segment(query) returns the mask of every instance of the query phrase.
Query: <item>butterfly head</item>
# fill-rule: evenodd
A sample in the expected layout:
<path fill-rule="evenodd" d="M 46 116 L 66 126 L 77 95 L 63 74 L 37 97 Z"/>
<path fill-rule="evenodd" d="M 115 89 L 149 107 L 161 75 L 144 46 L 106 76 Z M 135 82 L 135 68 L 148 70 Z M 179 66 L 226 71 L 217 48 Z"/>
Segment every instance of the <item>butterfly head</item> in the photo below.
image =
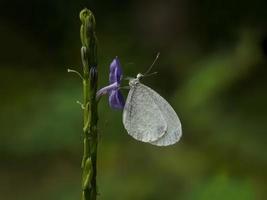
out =
<path fill-rule="evenodd" d="M 136 78 L 131 78 L 129 82 L 130 87 L 131 86 L 134 86 L 138 84 L 139 82 L 140 84 L 140 80 L 144 75 L 140 73 L 138 74 L 137 74 Z"/>
<path fill-rule="evenodd" d="M 143 76 L 144 78 L 144 75 L 140 73 L 138 73 L 136 79 L 140 80 Z"/>

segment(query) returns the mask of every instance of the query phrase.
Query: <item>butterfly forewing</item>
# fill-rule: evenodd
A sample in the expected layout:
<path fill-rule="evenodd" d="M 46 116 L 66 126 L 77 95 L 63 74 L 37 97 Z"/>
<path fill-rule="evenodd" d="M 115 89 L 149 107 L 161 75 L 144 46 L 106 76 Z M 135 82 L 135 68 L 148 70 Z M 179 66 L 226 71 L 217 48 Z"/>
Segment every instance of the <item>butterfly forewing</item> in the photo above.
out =
<path fill-rule="evenodd" d="M 151 142 L 155 141 L 159 139 L 166 133 L 167 129 L 167 124 L 164 118 L 166 118 L 162 114 L 162 112 L 151 96 L 151 92 L 147 88 L 147 87 L 140 83 L 137 84 L 131 87 L 126 102 L 123 112 L 123 123 L 129 135 L 138 140 L 145 142 Z"/>

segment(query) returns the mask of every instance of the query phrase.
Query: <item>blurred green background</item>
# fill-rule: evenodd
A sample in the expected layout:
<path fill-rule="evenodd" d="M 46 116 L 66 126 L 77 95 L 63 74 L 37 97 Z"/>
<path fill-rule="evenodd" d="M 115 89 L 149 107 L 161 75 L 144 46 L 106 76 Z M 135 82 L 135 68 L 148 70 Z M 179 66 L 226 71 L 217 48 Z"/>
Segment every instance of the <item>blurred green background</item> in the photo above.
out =
<path fill-rule="evenodd" d="M 80 10 L 86 6 L 94 12 L 97 22 L 97 34 L 99 41 L 99 87 L 105 86 L 108 81 L 109 64 L 116 55 L 120 57 L 125 76 L 134 76 L 139 72 L 144 72 L 154 59 L 157 52 L 161 52 L 160 58 L 154 69 L 158 74 L 142 81 L 157 91 L 171 103 L 181 119 L 183 130 L 183 136 L 180 142 L 173 146 L 161 148 L 135 141 L 125 131 L 122 124 L 122 112 L 110 109 L 105 96 L 99 106 L 99 132 L 100 136 L 98 166 L 99 199 L 130 200 L 155 200 L 159 199 L 178 200 L 266 200 L 267 190 L 267 105 L 267 82 L 266 78 L 267 68 L 267 1 L 262 0 L 246 1 L 237 0 L 211 1 L 176 0 L 132 1 L 121 0 L 103 1 L 71 1 L 55 0 L 37 1 L 1 0 L 0 7 L 0 96 L 0 200 L 71 200 L 80 198 L 80 164 L 82 153 L 82 113 L 75 101 L 81 99 L 82 89 L 80 79 L 72 74 L 68 74 L 66 69 L 70 67 L 81 71 L 79 30 L 80 24 L 78 16 Z"/>

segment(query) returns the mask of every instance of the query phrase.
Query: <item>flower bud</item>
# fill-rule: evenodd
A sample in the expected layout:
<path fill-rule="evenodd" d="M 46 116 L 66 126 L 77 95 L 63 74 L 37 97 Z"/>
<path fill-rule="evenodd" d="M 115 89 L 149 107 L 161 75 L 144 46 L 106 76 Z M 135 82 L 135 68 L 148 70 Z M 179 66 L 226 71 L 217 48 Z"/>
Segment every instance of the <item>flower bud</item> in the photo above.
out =
<path fill-rule="evenodd" d="M 90 84 L 91 88 L 96 88 L 97 84 L 98 76 L 98 72 L 96 67 L 91 67 L 90 70 L 90 76 L 89 74 Z"/>
<path fill-rule="evenodd" d="M 97 40 L 95 32 L 95 19 L 93 14 L 89 9 L 85 8 L 80 13 L 81 26 L 80 33 L 81 40 L 82 46 L 86 47 L 86 51 L 87 61 L 89 67 L 93 66 L 97 66 Z"/>
<path fill-rule="evenodd" d="M 80 32 L 81 36 L 81 41 L 83 46 L 89 47 L 89 43 L 90 39 L 94 34 L 95 30 L 95 19 L 93 14 L 89 9 L 85 8 L 80 13 L 80 19 L 82 24 Z"/>
<path fill-rule="evenodd" d="M 88 61 L 87 48 L 84 46 L 82 46 L 81 51 L 81 58 L 84 69 L 85 68 L 88 66 Z"/>

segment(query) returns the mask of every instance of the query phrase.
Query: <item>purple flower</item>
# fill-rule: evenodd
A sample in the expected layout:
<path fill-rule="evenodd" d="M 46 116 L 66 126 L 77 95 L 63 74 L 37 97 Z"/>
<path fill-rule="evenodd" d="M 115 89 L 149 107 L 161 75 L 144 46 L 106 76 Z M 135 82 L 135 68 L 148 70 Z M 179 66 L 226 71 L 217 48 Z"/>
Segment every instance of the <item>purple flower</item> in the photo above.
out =
<path fill-rule="evenodd" d="M 109 96 L 109 103 L 110 107 L 117 109 L 123 109 L 125 102 L 123 96 L 119 90 L 122 77 L 122 71 L 120 62 L 118 58 L 116 57 L 112 62 L 110 65 L 109 81 L 109 85 L 101 89 L 97 92 L 97 98 L 105 94 L 108 94 Z"/>

